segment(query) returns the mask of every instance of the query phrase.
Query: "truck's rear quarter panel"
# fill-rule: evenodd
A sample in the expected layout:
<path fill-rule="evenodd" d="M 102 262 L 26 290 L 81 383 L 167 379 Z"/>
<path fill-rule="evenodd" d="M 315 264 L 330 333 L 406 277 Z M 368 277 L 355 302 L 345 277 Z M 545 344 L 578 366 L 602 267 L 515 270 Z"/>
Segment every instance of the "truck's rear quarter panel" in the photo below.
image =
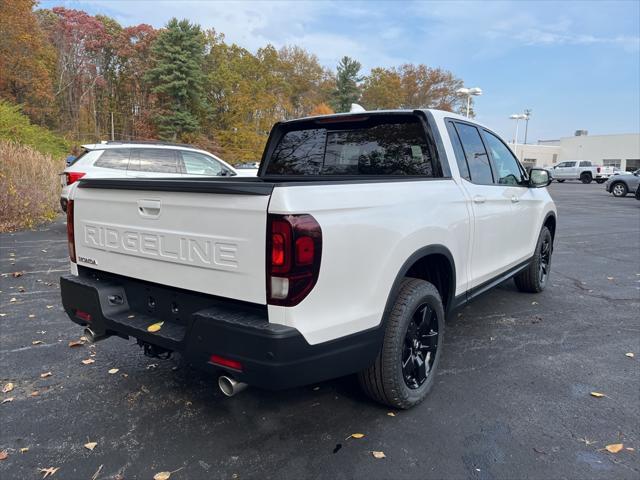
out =
<path fill-rule="evenodd" d="M 379 325 L 393 283 L 404 262 L 415 252 L 426 245 L 445 245 L 456 260 L 456 293 L 466 290 L 470 226 L 466 203 L 458 185 L 451 179 L 421 180 L 412 181 L 392 181 L 275 187 L 269 207 L 269 213 L 310 213 L 322 227 L 323 250 L 318 282 L 307 298 L 295 307 L 268 306 L 270 322 L 282 323 L 297 328 L 311 344 L 327 341 Z"/>

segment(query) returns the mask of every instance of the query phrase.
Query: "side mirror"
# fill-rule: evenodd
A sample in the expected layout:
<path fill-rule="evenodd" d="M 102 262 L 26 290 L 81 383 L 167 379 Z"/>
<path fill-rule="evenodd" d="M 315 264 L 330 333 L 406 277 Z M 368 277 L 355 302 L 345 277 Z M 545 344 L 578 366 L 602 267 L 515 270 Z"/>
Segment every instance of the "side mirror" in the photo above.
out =
<path fill-rule="evenodd" d="M 548 186 L 551 182 L 551 177 L 548 171 L 544 169 L 538 168 L 532 168 L 529 174 L 529 187 L 534 188 L 540 188 Z"/>

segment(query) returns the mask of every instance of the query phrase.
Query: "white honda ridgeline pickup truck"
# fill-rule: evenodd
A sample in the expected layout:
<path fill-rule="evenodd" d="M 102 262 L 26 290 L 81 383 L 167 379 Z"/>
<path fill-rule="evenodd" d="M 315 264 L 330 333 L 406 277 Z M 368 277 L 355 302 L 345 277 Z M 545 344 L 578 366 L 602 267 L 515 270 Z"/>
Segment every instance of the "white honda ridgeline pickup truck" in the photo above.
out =
<path fill-rule="evenodd" d="M 433 384 L 442 351 L 446 314 L 513 275 L 520 291 L 541 292 L 548 282 L 556 223 L 556 208 L 546 189 L 550 179 L 548 171 L 533 168 L 528 175 L 503 141 L 487 128 L 449 112 L 422 110 L 418 111 L 382 111 L 312 117 L 275 124 L 269 137 L 257 178 L 81 179 L 69 203 L 67 220 L 71 275 L 61 277 L 62 304 L 72 320 L 83 326 L 92 341 L 112 336 L 135 337 L 147 355 L 163 357 L 178 351 L 191 365 L 222 373 L 218 383 L 225 394 L 232 395 L 248 384 L 270 389 L 295 387 L 357 372 L 365 392 L 375 400 L 397 408 L 410 408 L 423 400 Z"/>

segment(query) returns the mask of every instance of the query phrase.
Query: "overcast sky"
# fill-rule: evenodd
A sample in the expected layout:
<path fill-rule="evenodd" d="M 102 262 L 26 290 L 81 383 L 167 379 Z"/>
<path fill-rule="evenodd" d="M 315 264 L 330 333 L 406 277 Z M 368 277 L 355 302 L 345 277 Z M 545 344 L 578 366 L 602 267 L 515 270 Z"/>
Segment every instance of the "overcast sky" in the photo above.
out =
<path fill-rule="evenodd" d="M 303 2 L 143 1 L 139 0 L 75 1 L 41 1 L 40 7 L 49 8 L 59 5 L 112 16 L 125 26 L 144 23 L 160 28 L 172 17 L 184 18 L 224 33 L 228 42 L 234 42 L 253 51 L 269 43 L 277 46 L 297 44 L 316 54 L 323 65 L 334 68 L 341 55 L 348 55 L 360 61 L 366 71 L 375 66 L 394 66 L 406 62 L 421 63 L 450 70 L 470 87 L 479 86 L 486 93 L 477 99 L 477 119 L 511 139 L 516 126 L 507 117 L 528 107 L 533 110 L 529 126 L 529 141 L 570 136 L 577 129 L 587 129 L 590 134 L 635 133 L 640 132 L 640 1 L 532 2 L 391 2 L 377 1 L 363 2 L 329 1 Z"/>

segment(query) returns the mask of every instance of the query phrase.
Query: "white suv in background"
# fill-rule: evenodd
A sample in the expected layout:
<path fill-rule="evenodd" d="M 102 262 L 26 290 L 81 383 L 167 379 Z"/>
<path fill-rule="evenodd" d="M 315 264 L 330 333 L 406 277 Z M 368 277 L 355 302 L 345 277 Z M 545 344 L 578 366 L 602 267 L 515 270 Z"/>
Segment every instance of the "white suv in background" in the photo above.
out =
<path fill-rule="evenodd" d="M 72 185 L 82 178 L 151 177 L 155 178 L 198 177 L 206 176 L 213 177 L 256 176 L 258 168 L 237 170 L 218 157 L 206 151 L 181 144 L 138 142 L 125 143 L 121 142 L 106 142 L 106 143 L 82 145 L 84 151 L 61 175 L 62 190 L 60 203 L 63 211 L 65 211 Z"/>

